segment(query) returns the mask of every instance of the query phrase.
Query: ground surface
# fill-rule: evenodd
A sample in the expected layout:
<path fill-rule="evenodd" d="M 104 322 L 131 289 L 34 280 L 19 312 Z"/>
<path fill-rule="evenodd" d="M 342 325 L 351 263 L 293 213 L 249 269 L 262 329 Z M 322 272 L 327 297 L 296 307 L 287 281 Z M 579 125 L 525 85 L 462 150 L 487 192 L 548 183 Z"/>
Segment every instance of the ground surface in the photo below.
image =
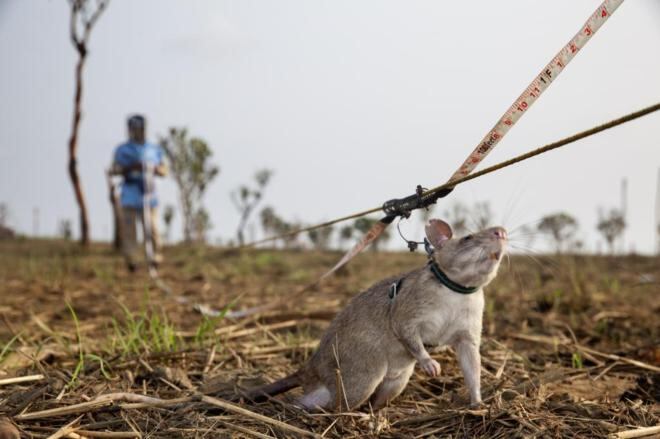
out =
<path fill-rule="evenodd" d="M 228 254 L 219 249 L 170 248 L 160 273 L 175 294 L 169 298 L 142 273 L 131 276 L 108 246 L 96 246 L 86 253 L 70 242 L 0 241 L 0 417 L 8 416 L 25 437 L 47 437 L 72 422 L 64 437 L 149 437 L 297 437 L 299 429 L 327 437 L 602 437 L 614 432 L 660 424 L 660 261 L 656 258 L 628 257 L 513 257 L 487 291 L 482 350 L 485 407 L 468 411 L 462 378 L 451 350 L 434 355 L 443 366 L 442 377 L 431 380 L 417 371 L 404 393 L 387 408 L 375 414 L 368 409 L 342 414 L 306 414 L 292 405 L 295 391 L 262 404 L 241 402 L 226 406 L 236 387 L 268 382 L 292 372 L 307 359 L 330 319 L 352 296 L 375 281 L 425 263 L 421 254 L 366 253 L 305 297 L 285 301 L 287 307 L 239 320 L 203 318 L 191 305 L 204 304 L 217 309 L 233 301 L 238 309 L 293 296 L 296 289 L 315 279 L 338 259 L 339 253 L 260 251 Z M 5 379 L 36 374 L 45 376 L 32 382 L 7 384 Z M 135 394 L 168 400 L 137 400 Z M 115 393 L 105 402 L 95 397 Z M 201 400 L 201 392 L 218 398 Z M 51 408 L 60 412 L 35 413 Z"/>

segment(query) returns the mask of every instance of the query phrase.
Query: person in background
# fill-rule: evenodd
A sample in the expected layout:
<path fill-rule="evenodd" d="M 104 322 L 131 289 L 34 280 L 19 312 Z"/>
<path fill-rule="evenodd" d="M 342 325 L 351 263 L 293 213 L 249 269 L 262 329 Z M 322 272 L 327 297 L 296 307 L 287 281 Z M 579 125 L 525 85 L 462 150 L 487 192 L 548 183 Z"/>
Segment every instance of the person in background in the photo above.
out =
<path fill-rule="evenodd" d="M 114 154 L 113 164 L 110 171 L 112 175 L 123 175 L 120 199 L 122 228 L 121 226 L 122 242 L 122 250 L 129 269 L 132 273 L 136 268 L 135 254 L 137 249 L 136 227 L 138 222 L 142 225 L 144 239 L 150 239 L 153 245 L 154 252 L 152 263 L 158 265 L 162 260 L 160 242 L 157 224 L 158 199 L 152 185 L 149 201 L 150 215 L 146 219 L 150 225 L 150 237 L 145 231 L 144 205 L 145 195 L 145 177 L 143 172 L 146 164 L 152 168 L 155 175 L 164 176 L 169 172 L 164 159 L 164 154 L 160 146 L 146 141 L 146 121 L 144 117 L 136 114 L 128 118 L 128 141 L 118 146 Z"/>

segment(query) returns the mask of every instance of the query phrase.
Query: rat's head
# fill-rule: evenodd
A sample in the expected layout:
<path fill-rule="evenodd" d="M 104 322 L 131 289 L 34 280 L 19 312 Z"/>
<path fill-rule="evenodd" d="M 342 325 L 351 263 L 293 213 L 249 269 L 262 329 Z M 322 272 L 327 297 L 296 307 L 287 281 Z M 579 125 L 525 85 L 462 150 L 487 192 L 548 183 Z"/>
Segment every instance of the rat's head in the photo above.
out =
<path fill-rule="evenodd" d="M 438 265 L 447 275 L 453 281 L 466 286 L 480 287 L 486 285 L 495 277 L 501 260 L 506 250 L 507 234 L 505 229 L 501 227 L 493 227 L 459 238 L 452 239 L 453 234 L 451 228 L 446 222 L 436 219 L 431 219 L 425 228 L 427 238 L 434 248 L 433 257 Z"/>

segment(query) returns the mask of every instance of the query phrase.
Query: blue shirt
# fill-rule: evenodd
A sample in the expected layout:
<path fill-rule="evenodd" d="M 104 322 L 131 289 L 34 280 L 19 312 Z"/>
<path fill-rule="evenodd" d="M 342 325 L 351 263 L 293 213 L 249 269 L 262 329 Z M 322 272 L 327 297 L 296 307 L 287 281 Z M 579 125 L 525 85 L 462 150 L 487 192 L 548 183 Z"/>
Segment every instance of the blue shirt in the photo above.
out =
<path fill-rule="evenodd" d="M 122 167 L 129 167 L 137 164 L 141 164 L 143 160 L 152 165 L 157 166 L 163 163 L 163 149 L 158 145 L 150 143 L 139 144 L 129 141 L 115 148 L 114 162 Z M 143 209 L 144 189 L 145 187 L 143 174 L 141 170 L 133 170 L 124 179 L 121 189 L 121 205 L 126 207 Z M 150 195 L 150 207 L 156 207 L 159 203 L 154 190 Z"/>

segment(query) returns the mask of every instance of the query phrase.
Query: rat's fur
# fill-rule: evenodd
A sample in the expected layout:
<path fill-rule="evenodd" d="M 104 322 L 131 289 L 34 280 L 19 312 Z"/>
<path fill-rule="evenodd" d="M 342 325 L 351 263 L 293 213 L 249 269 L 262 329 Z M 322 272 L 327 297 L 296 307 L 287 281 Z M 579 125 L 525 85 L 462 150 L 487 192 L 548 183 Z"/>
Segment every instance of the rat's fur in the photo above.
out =
<path fill-rule="evenodd" d="M 402 277 L 384 279 L 353 299 L 334 319 L 322 337 L 319 347 L 309 360 L 299 371 L 274 383 L 249 391 L 246 396 L 252 399 L 262 399 L 302 385 L 304 394 L 298 402 L 307 409 L 354 409 L 369 401 L 373 408 L 380 408 L 401 393 L 407 384 L 417 361 L 429 376 L 439 376 L 440 364 L 431 358 L 425 346 L 451 346 L 455 349 L 473 405 L 481 403 L 480 384 L 480 344 L 484 298 L 482 288 L 495 277 L 505 247 L 506 233 L 502 228 L 491 228 L 460 239 L 451 239 L 451 230 L 447 224 L 439 220 L 431 220 L 426 229 L 427 236 L 435 248 L 433 258 L 450 279 L 462 285 L 480 287 L 474 294 L 460 294 L 450 290 L 437 280 L 427 266 L 405 274 L 401 287 L 394 299 L 389 298 L 390 286 Z M 338 386 L 337 380 L 338 374 L 342 378 Z"/>

